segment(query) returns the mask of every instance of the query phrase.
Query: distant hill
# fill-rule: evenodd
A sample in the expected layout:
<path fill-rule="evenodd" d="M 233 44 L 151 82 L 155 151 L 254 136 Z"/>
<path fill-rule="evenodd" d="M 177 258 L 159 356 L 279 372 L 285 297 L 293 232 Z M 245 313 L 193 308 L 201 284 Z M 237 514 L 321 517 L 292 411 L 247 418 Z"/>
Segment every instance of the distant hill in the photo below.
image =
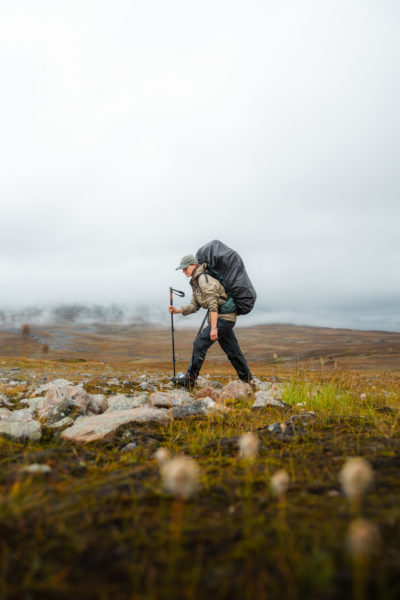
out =
<path fill-rule="evenodd" d="M 43 325 L 31 323 L 9 329 L 0 326 L 0 356 L 25 356 L 34 358 L 43 357 L 54 360 L 71 359 L 155 364 L 164 363 L 167 367 L 171 362 L 171 330 L 167 327 L 161 328 L 144 323 L 124 324 L 117 321 L 113 323 L 78 322 L 74 313 L 61 313 L 63 318 L 52 324 Z M 340 368 L 347 367 L 367 369 L 400 369 L 400 333 L 286 325 L 260 325 L 240 328 L 236 333 L 243 351 L 250 363 L 280 366 L 286 368 L 306 366 L 313 368 Z M 191 355 L 193 341 L 198 328 L 191 330 L 175 330 L 175 344 L 178 369 L 185 369 Z M 206 364 L 227 364 L 227 359 L 218 344 L 214 344 L 207 355 Z"/>

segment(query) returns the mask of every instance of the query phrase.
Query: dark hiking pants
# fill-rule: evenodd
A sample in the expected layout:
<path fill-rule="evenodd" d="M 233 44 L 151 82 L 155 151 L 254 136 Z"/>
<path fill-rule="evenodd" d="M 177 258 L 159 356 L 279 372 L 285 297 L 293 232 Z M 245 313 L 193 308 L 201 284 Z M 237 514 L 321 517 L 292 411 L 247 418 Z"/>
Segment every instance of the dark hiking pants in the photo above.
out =
<path fill-rule="evenodd" d="M 230 361 L 242 381 L 249 382 L 252 378 L 248 365 L 240 349 L 237 339 L 233 330 L 235 323 L 219 317 L 217 321 L 218 335 L 218 342 Z M 215 342 L 210 339 L 211 326 L 209 324 L 202 332 L 198 334 L 194 342 L 192 357 L 187 372 L 187 376 L 193 383 L 197 379 L 208 349 Z"/>

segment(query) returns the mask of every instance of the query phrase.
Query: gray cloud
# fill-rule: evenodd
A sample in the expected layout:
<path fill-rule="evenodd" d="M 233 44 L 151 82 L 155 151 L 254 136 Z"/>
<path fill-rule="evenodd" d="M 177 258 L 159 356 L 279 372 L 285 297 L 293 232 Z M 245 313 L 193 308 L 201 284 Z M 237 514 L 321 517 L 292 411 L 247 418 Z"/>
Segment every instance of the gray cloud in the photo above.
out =
<path fill-rule="evenodd" d="M 256 311 L 241 323 L 285 321 L 330 325 L 400 329 L 399 227 L 399 61 L 398 32 L 400 7 L 395 1 L 316 2 L 206 2 L 200 8 L 183 1 L 145 3 L 74 1 L 62 5 L 43 1 L 0 4 L 0 73 L 4 91 L 0 99 L 0 192 L 1 214 L 0 267 L 2 294 L 0 305 L 11 310 L 35 304 L 47 307 L 59 303 L 118 304 L 158 315 L 168 298 L 169 285 L 189 291 L 187 283 L 174 269 L 182 255 L 217 237 L 242 254 L 259 295 Z"/>

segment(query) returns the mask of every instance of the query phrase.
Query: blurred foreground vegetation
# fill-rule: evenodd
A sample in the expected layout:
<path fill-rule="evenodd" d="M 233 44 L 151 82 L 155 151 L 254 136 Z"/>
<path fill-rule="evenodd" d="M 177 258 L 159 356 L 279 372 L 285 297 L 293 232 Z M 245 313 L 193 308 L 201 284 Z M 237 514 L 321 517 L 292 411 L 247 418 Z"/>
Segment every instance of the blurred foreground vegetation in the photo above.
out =
<path fill-rule="evenodd" d="M 359 372 L 335 369 L 272 371 L 258 365 L 257 376 L 286 384 L 283 399 L 290 405 L 287 409 L 267 408 L 251 410 L 252 400 L 226 401 L 231 410 L 223 416 L 197 417 L 164 425 L 122 426 L 117 436 L 105 443 L 76 446 L 63 441 L 48 429 L 39 443 L 19 444 L 0 438 L 1 474 L 0 598 L 21 600 L 59 598 L 112 599 L 212 598 L 270 599 L 375 598 L 394 600 L 400 597 L 400 497 L 399 374 L 394 372 Z M 195 458 L 201 469 L 201 487 L 195 496 L 182 504 L 163 491 L 154 451 L 160 447 Z M 96 389 L 100 375 L 129 377 L 129 367 L 96 363 L 81 364 L 2 358 L 1 367 L 20 366 L 20 376 L 28 379 L 33 373 L 47 374 L 50 379 L 63 376 L 77 383 L 89 369 L 93 376 L 85 387 Z M 362 456 L 372 464 L 376 481 L 356 512 L 341 493 L 337 475 L 348 457 Z M 314 411 L 316 416 L 305 421 L 292 436 L 276 436 L 262 431 L 260 453 L 254 461 L 239 458 L 237 443 L 230 443 L 230 438 L 279 422 L 306 411 Z M 346 550 L 345 541 L 350 521 L 360 515 L 377 525 L 381 540 L 363 561 L 362 585 L 357 585 L 355 563 Z M 269 488 L 271 474 L 283 467 L 291 478 L 286 500 L 278 502 Z M 34 462 L 50 465 L 52 472 L 42 475 L 21 474 L 19 468 Z M 23 386 L 1 391 L 23 395 Z M 219 368 L 220 381 L 227 382 L 230 374 Z M 112 393 L 133 392 L 122 385 Z M 128 442 L 136 445 L 128 451 L 122 451 Z"/>

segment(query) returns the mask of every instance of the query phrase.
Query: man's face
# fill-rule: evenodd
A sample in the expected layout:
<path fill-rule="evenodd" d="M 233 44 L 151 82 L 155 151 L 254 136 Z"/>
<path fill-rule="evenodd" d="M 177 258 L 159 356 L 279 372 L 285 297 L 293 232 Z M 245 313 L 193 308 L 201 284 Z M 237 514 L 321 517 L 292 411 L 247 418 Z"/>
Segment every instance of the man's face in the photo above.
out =
<path fill-rule="evenodd" d="M 197 266 L 196 264 L 191 264 L 193 265 L 190 265 L 184 269 L 183 268 L 183 272 L 186 276 L 187 277 L 191 277 L 194 271 Z"/>

